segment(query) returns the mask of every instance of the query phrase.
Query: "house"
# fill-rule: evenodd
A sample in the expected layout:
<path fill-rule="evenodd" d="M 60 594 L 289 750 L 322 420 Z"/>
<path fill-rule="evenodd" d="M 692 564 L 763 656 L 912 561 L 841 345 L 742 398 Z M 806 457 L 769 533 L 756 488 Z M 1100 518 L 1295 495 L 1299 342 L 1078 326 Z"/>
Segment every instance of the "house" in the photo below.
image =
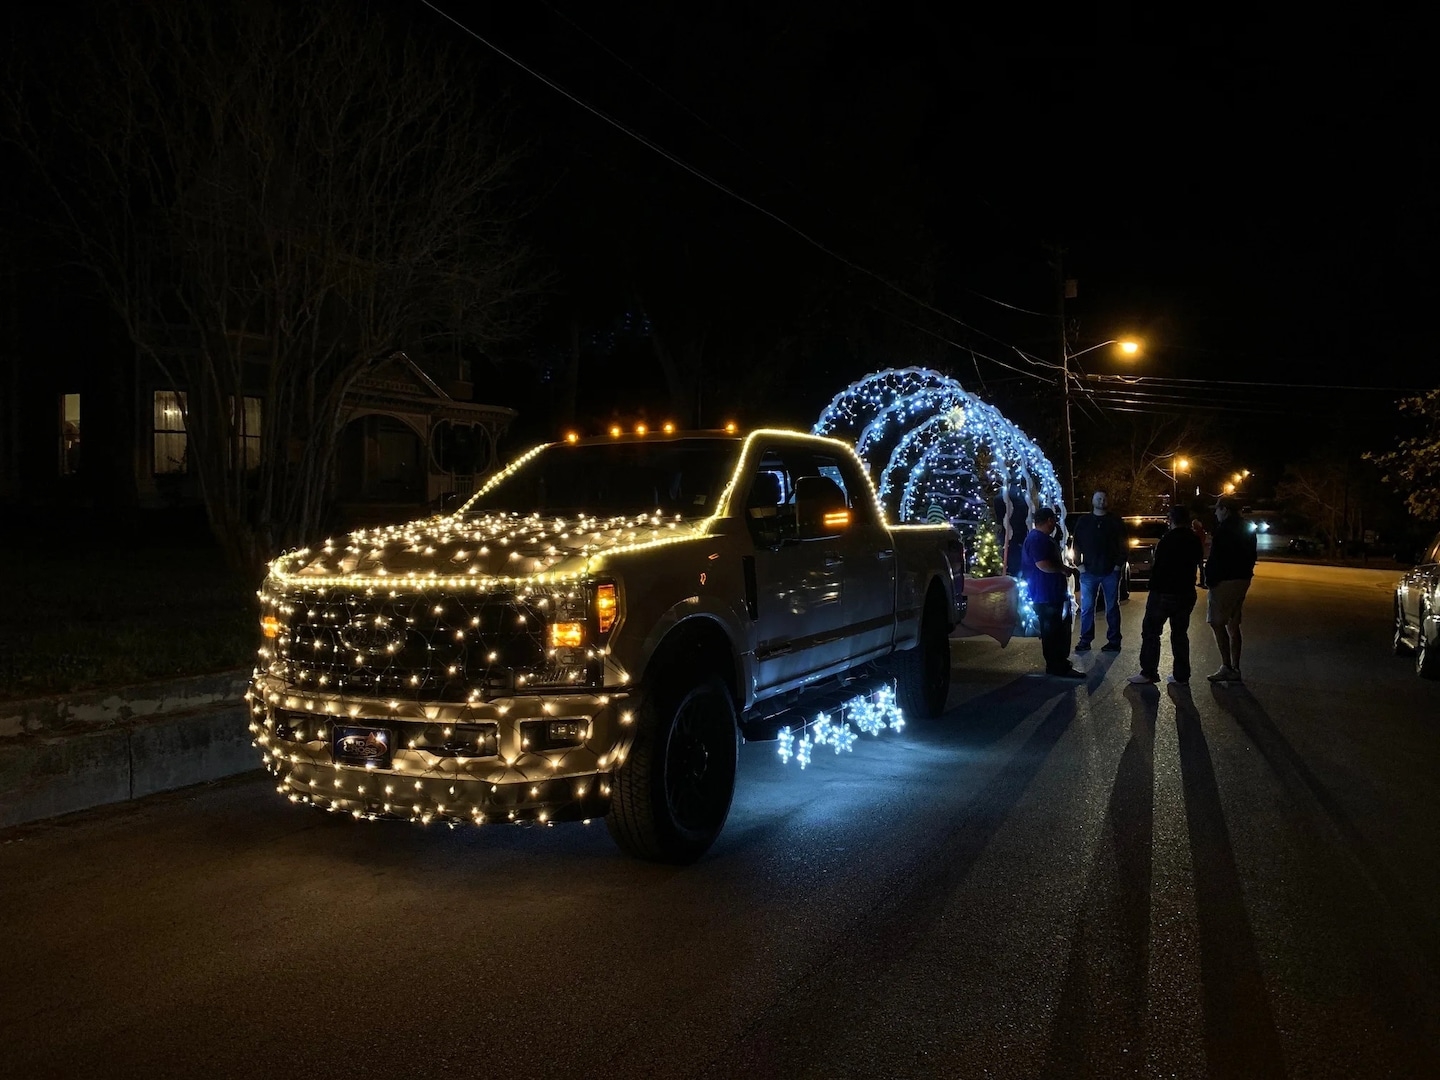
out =
<path fill-rule="evenodd" d="M 15 349 L 0 350 L 0 503 L 19 508 L 151 509 L 200 505 L 199 481 L 188 471 L 187 392 L 146 363 L 92 364 L 84 353 L 57 357 L 55 362 L 26 362 Z M 461 368 L 458 378 L 435 378 L 403 353 L 398 352 L 357 379 L 346 398 L 332 490 L 336 517 L 347 525 L 405 519 L 468 495 L 479 478 L 497 468 L 499 441 L 517 414 L 510 408 L 472 402 L 472 385 Z M 238 416 L 247 461 L 258 464 L 265 403 L 260 392 L 243 397 Z"/>

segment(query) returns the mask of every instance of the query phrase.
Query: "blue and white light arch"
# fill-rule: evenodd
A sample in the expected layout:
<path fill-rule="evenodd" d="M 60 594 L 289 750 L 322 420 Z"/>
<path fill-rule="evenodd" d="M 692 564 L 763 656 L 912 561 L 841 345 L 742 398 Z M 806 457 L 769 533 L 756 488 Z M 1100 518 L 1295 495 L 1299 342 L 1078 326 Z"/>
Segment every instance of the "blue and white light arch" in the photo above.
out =
<path fill-rule="evenodd" d="M 995 407 L 967 392 L 953 379 L 933 370 L 915 367 L 878 371 L 852 384 L 829 402 L 813 429 L 816 433 L 851 438 L 869 468 L 888 515 L 895 522 L 923 521 L 937 505 L 962 533 L 973 551 L 978 534 L 989 527 L 997 530 L 1007 548 L 1020 521 L 1028 522 L 1038 506 L 1063 507 L 1062 491 L 1054 466 L 1035 443 Z"/>

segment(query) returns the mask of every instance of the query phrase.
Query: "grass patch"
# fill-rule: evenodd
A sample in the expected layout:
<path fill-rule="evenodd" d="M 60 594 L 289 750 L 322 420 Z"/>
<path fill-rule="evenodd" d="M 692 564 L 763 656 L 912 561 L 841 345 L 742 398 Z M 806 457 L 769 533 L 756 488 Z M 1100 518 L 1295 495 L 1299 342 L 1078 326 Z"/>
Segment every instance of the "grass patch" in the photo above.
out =
<path fill-rule="evenodd" d="M 207 547 L 117 549 L 100 544 L 62 551 L 0 550 L 0 699 L 25 698 L 246 667 L 253 662 L 259 639 L 256 589 L 260 583 L 228 570 L 219 552 Z"/>

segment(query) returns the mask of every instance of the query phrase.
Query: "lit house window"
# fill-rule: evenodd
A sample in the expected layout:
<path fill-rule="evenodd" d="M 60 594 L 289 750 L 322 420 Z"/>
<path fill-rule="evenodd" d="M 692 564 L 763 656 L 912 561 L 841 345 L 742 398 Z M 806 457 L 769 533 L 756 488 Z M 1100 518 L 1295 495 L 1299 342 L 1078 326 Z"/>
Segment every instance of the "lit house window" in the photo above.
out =
<path fill-rule="evenodd" d="M 61 428 L 60 463 L 60 474 L 69 475 L 78 472 L 80 457 L 80 394 L 64 394 L 63 399 L 63 416 Z"/>
<path fill-rule="evenodd" d="M 182 473 L 188 471 L 186 462 L 188 445 L 185 422 L 186 406 L 186 395 L 183 391 L 154 391 L 153 443 L 154 461 L 153 468 L 156 475 Z"/>
<path fill-rule="evenodd" d="M 243 407 L 238 418 L 234 412 L 234 398 L 230 398 L 230 406 L 240 444 L 244 469 L 248 471 L 260 467 L 261 411 L 261 398 L 247 396 L 242 399 Z"/>

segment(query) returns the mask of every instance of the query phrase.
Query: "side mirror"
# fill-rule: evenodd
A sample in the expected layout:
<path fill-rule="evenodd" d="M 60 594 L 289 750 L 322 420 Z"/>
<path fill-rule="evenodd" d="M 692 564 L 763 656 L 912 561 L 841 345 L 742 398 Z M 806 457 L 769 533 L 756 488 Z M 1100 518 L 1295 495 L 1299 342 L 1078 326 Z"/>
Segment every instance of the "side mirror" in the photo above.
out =
<path fill-rule="evenodd" d="M 852 522 L 852 513 L 847 505 L 844 493 L 834 480 L 823 476 L 798 477 L 795 484 L 795 500 L 797 524 L 797 538 L 802 541 L 826 538 L 836 536 L 848 530 Z"/>

